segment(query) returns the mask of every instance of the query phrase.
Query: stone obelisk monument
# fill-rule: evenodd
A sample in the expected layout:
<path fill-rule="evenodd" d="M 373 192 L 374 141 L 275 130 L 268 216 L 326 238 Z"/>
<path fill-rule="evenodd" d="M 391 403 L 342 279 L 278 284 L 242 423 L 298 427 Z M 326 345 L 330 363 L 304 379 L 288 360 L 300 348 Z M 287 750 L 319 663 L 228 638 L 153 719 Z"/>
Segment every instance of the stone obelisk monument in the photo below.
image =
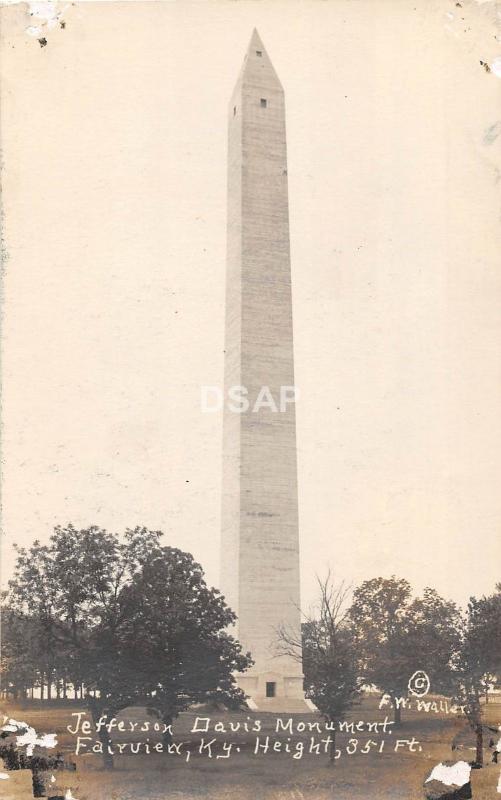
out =
<path fill-rule="evenodd" d="M 281 626 L 298 636 L 300 631 L 299 562 L 295 408 L 293 402 L 281 402 L 291 397 L 294 379 L 285 110 L 283 89 L 258 34 L 255 29 L 229 107 L 227 283 L 226 290 L 225 384 L 223 448 L 222 562 L 221 589 L 238 618 L 237 636 L 256 664 L 237 681 L 251 699 L 249 705 L 263 710 L 298 711 L 306 709 L 303 692 L 301 662 L 288 656 L 277 656 L 277 632 Z M 245 391 L 249 409 L 230 398 L 241 397 Z"/>

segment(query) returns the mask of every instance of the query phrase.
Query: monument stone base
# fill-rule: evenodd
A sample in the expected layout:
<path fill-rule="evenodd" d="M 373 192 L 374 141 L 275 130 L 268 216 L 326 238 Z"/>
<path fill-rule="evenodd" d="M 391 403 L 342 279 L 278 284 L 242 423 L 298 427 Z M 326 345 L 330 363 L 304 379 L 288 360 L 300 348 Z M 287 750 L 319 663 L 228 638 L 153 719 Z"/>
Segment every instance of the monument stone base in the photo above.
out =
<path fill-rule="evenodd" d="M 310 713 L 316 710 L 314 704 L 305 698 L 303 688 L 303 677 L 299 675 L 284 675 L 276 672 L 258 673 L 250 673 L 238 676 L 238 684 L 247 696 L 247 704 L 251 710 L 267 711 L 275 713 Z"/>

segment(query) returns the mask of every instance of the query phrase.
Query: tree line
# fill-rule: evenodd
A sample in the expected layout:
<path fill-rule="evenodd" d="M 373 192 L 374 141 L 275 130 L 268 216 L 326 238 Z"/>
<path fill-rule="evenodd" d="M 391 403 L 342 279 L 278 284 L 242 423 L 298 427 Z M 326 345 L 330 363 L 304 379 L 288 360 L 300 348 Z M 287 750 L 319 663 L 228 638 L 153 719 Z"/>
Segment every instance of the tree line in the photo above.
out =
<path fill-rule="evenodd" d="M 207 586 L 201 566 L 187 552 L 161 545 L 161 533 L 143 528 L 127 530 L 123 538 L 94 526 L 80 531 L 71 526 L 56 528 L 47 546 L 36 542 L 29 549 L 18 548 L 15 571 L 4 599 L 2 665 L 5 691 L 23 697 L 34 681 L 83 687 L 83 700 L 95 721 L 104 714 L 111 718 L 125 707 L 138 704 L 155 709 L 169 729 L 174 718 L 195 702 L 223 702 L 231 707 L 239 707 L 245 698 L 233 677 L 252 663 L 250 656 L 243 653 L 240 644 L 227 632 L 236 617 L 217 590 Z M 110 739 L 106 726 L 98 731 L 106 755 Z M 111 756 L 104 756 L 111 767 Z"/>
<path fill-rule="evenodd" d="M 303 660 L 306 693 L 328 722 L 343 721 L 353 706 L 359 702 L 363 691 L 372 688 L 383 694 L 383 703 L 393 706 L 394 724 L 399 726 L 410 690 L 409 684 L 413 676 L 425 672 L 431 694 L 445 697 L 462 709 L 476 736 L 476 765 L 483 765 L 484 711 L 490 689 L 501 676 L 501 583 L 491 595 L 478 598 L 471 597 L 465 612 L 430 588 L 425 589 L 422 596 L 413 598 L 410 584 L 404 579 L 378 577 L 364 582 L 350 594 L 346 586 L 336 585 L 329 574 L 326 579 L 318 581 L 318 601 L 316 607 L 303 623 L 301 635 L 283 628 L 279 632 L 280 651 Z"/>
<path fill-rule="evenodd" d="M 102 715 L 114 716 L 129 705 L 142 705 L 157 711 L 170 731 L 172 720 L 194 703 L 211 702 L 238 709 L 246 700 L 234 677 L 251 666 L 252 658 L 228 631 L 236 617 L 218 590 L 207 586 L 201 566 L 188 553 L 161 544 L 161 532 L 140 528 L 127 530 L 122 538 L 96 526 L 78 530 L 70 525 L 56 528 L 48 544 L 35 543 L 29 548 L 17 548 L 16 570 L 3 599 L 1 661 L 4 697 L 25 698 L 38 694 L 41 699 L 62 698 L 77 699 L 88 707 L 95 721 Z M 430 588 L 415 598 L 407 580 L 376 578 L 364 582 L 353 591 L 335 584 L 330 575 L 318 583 L 318 603 L 305 617 L 301 631 L 277 630 L 277 653 L 302 657 L 305 692 L 328 722 L 342 722 L 368 686 L 382 692 L 393 707 L 395 724 L 399 724 L 410 677 L 418 670 L 427 672 L 433 692 L 454 699 L 465 707 L 467 718 L 477 734 L 477 763 L 482 763 L 482 714 L 489 687 L 501 673 L 501 583 L 489 597 L 472 598 L 465 612 Z M 105 727 L 99 732 L 103 745 L 110 743 Z"/>

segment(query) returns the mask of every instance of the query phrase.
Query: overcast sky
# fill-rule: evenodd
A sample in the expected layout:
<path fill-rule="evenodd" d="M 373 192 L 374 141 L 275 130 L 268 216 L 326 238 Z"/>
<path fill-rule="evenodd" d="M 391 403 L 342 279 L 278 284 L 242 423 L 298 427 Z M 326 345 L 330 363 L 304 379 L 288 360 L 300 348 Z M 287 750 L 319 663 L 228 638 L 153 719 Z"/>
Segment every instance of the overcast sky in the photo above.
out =
<path fill-rule="evenodd" d="M 288 2 L 77 3 L 64 10 L 65 27 L 44 28 L 46 47 L 25 31 L 31 22 L 23 5 L 2 9 L 2 79 L 5 241 L 3 336 L 4 577 L 12 569 L 11 543 L 46 539 L 55 523 L 98 524 L 116 532 L 139 524 L 165 531 L 165 542 L 193 552 L 217 586 L 221 479 L 221 415 L 200 413 L 200 385 L 221 385 L 223 373 L 227 106 L 253 27 L 257 26 L 286 92 L 296 378 L 301 397 L 297 408 L 300 526 L 304 607 L 313 600 L 315 572 L 323 574 L 329 562 L 335 577 L 354 583 L 378 575 L 407 577 L 418 591 L 428 584 L 463 604 L 470 594 L 489 592 L 501 577 L 501 426 L 500 103 L 501 78 L 481 65 L 501 55 L 493 3 L 424 0 Z"/>

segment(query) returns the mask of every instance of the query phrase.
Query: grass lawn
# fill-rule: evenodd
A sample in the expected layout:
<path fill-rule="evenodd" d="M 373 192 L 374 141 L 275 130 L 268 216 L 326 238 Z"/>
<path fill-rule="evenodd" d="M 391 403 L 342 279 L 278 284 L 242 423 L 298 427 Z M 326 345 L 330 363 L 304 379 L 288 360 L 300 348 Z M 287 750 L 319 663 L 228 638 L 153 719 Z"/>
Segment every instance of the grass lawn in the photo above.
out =
<path fill-rule="evenodd" d="M 296 731 L 305 724 L 321 721 L 315 714 L 293 715 L 252 712 L 241 714 L 198 711 L 198 717 L 211 717 L 211 725 L 247 722 L 249 727 L 259 719 L 263 728 L 258 732 L 193 731 L 197 713 L 185 713 L 174 723 L 174 737 L 181 754 L 117 755 L 114 771 L 104 771 L 101 756 L 90 754 L 75 756 L 76 736 L 69 733 L 66 727 L 76 722 L 72 712 L 84 710 L 76 707 L 47 707 L 40 704 L 21 707 L 3 706 L 4 713 L 32 724 L 38 732 L 57 732 L 59 745 L 67 757 L 76 761 L 78 770 L 70 778 L 73 794 L 79 800 L 156 800 L 205 798 L 209 800 L 390 800 L 419 800 L 424 797 L 423 782 L 435 764 L 444 760 L 472 760 L 474 741 L 464 717 L 406 710 L 400 729 L 374 732 L 361 731 L 337 733 L 335 742 L 341 756 L 331 765 L 326 754 L 308 753 L 313 735 L 315 745 L 327 736 L 327 732 Z M 494 800 L 501 766 L 492 764 L 486 735 L 485 769 L 472 771 L 473 800 Z M 378 709 L 378 697 L 370 696 L 352 711 L 351 721 L 383 721 L 388 709 Z M 153 748 L 160 736 L 152 731 L 140 734 L 136 732 L 113 734 L 113 745 L 146 742 Z M 7 800 L 23 800 L 31 797 L 25 775 L 17 789 L 16 781 L 3 781 L 0 791 Z M 128 709 L 121 716 L 125 723 L 156 722 L 142 709 Z M 485 708 L 485 722 L 494 726 L 501 724 L 501 703 L 490 702 Z M 293 719 L 294 733 L 287 730 L 276 733 L 277 717 L 286 725 L 289 718 Z M 451 740 L 463 731 L 462 750 L 451 751 Z M 256 737 L 265 745 L 267 735 L 270 750 L 255 753 Z M 208 748 L 199 753 L 201 739 L 213 742 L 211 759 Z M 395 751 L 397 739 L 410 741 L 414 738 L 413 753 L 405 743 Z M 224 757 L 223 743 L 232 745 L 230 757 L 217 759 L 218 754 Z M 300 758 L 291 757 L 301 745 L 305 748 Z M 282 752 L 272 750 L 275 740 Z M 291 748 L 289 753 L 283 751 L 287 744 Z"/>

